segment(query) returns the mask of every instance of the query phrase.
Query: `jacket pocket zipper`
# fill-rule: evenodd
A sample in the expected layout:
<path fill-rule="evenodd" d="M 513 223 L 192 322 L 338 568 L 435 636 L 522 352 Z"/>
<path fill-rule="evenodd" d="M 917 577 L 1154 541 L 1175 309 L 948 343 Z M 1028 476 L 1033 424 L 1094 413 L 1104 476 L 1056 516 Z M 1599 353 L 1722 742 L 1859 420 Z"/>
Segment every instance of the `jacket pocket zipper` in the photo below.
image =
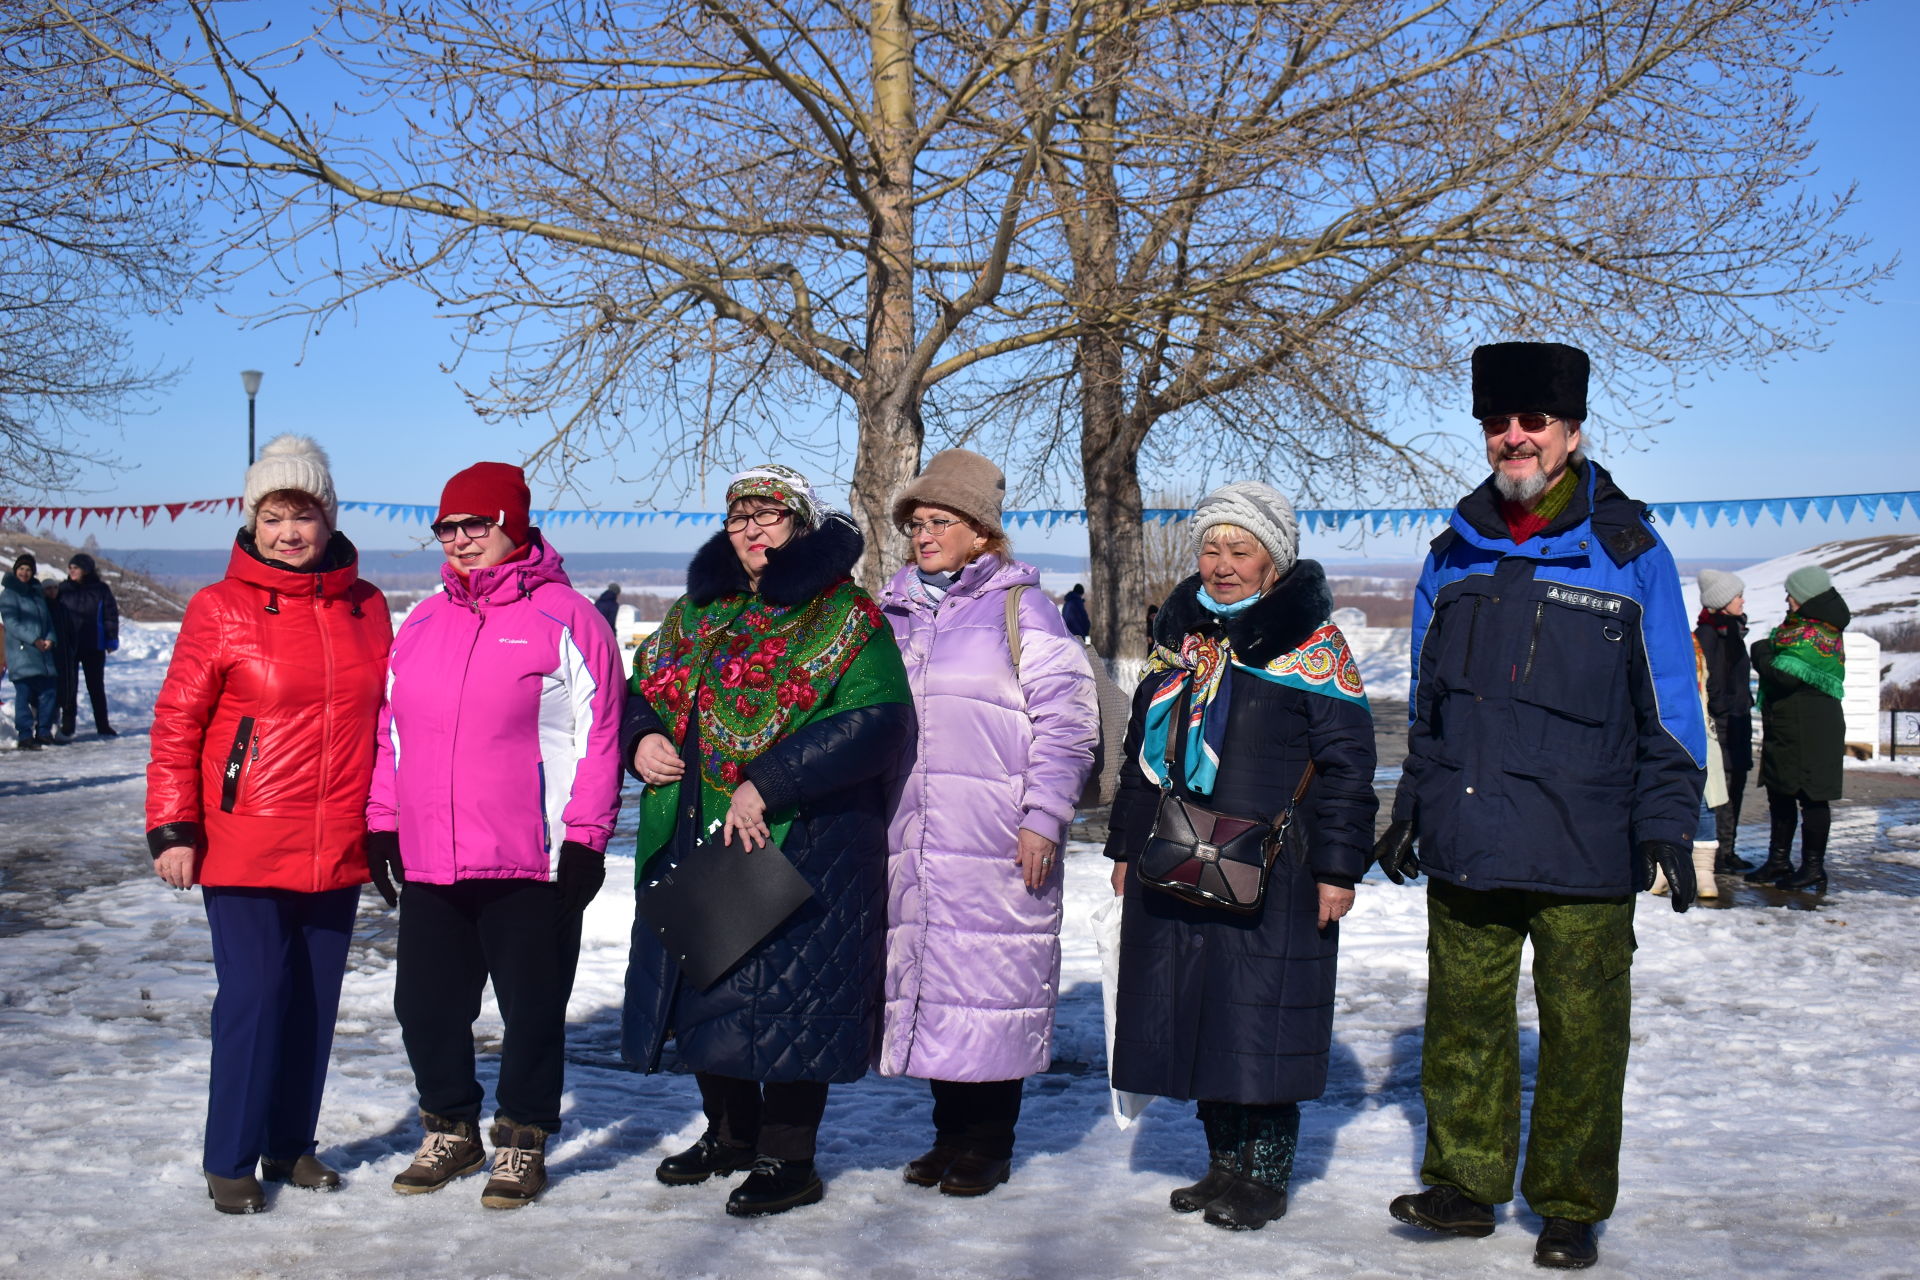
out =
<path fill-rule="evenodd" d="M 251 746 L 257 762 L 257 745 L 253 740 L 255 717 L 245 716 L 238 723 L 223 775 L 222 787 L 221 810 L 230 813 L 234 811 L 239 794 L 240 780 Z"/>
<path fill-rule="evenodd" d="M 1485 597 L 1475 596 L 1473 611 L 1469 621 L 1469 630 L 1464 649 L 1461 676 L 1470 676 L 1472 650 L 1477 628 L 1477 623 Z"/>
<path fill-rule="evenodd" d="M 1521 683 L 1530 683 L 1536 653 L 1542 625 L 1544 610 L 1544 602 L 1538 602 L 1536 606 L 1531 632 L 1528 652 Z"/>

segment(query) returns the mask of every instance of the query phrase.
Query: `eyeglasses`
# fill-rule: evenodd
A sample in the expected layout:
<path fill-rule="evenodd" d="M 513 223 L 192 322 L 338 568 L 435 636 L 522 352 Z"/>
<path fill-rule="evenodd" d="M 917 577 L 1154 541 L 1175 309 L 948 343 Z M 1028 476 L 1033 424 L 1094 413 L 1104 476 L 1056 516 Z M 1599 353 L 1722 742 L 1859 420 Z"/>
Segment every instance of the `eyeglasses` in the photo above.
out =
<path fill-rule="evenodd" d="M 903 528 L 909 537 L 917 537 L 923 530 L 931 532 L 936 538 L 944 537 L 948 530 L 964 521 L 951 518 L 928 518 L 908 521 Z"/>
<path fill-rule="evenodd" d="M 761 527 L 772 527 L 788 519 L 792 513 L 786 508 L 769 507 L 756 510 L 751 512 L 728 516 L 724 521 L 724 528 L 729 533 L 736 533 L 746 529 L 749 523 Z"/>
<path fill-rule="evenodd" d="M 1484 433 L 1491 436 L 1506 433 L 1509 423 L 1517 424 L 1523 432 L 1530 435 L 1542 433 L 1555 420 L 1553 416 L 1540 413 L 1520 413 L 1494 416 L 1480 419 L 1480 426 Z"/>
<path fill-rule="evenodd" d="M 497 521 L 486 518 L 475 518 L 464 520 L 450 520 L 438 522 L 430 526 L 432 533 L 442 543 L 452 542 L 458 536 L 463 536 L 470 540 L 477 541 L 486 537 L 490 529 L 496 527 Z"/>

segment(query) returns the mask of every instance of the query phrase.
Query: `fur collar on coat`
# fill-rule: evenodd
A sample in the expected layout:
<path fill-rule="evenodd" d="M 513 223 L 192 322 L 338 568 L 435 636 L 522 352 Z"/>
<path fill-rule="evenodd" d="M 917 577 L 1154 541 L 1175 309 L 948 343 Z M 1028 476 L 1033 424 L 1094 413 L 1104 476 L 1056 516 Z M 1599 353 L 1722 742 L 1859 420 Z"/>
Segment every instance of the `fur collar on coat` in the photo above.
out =
<path fill-rule="evenodd" d="M 1223 628 L 1235 662 L 1259 668 L 1298 647 L 1329 619 L 1334 602 L 1322 568 L 1315 560 L 1300 560 L 1267 594 L 1241 614 L 1223 620 L 1203 608 L 1197 598 L 1201 578 L 1194 574 L 1176 586 L 1154 619 L 1154 641 L 1177 652 L 1184 635 L 1207 627 Z"/>
<path fill-rule="evenodd" d="M 833 513 L 818 528 L 768 552 L 768 563 L 761 577 L 759 593 L 763 600 L 777 606 L 794 606 L 809 601 L 850 575 L 864 548 L 864 537 L 845 515 Z M 749 578 L 724 530 L 708 540 L 694 555 L 688 569 L 687 592 L 695 605 L 703 607 L 723 597 L 750 591 Z"/>

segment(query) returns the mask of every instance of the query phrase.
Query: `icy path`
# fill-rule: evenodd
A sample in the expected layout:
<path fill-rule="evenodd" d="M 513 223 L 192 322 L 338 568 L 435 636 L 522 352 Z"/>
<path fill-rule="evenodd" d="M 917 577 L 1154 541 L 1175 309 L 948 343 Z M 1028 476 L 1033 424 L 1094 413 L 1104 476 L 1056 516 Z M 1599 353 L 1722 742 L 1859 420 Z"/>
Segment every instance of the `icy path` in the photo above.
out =
<path fill-rule="evenodd" d="M 1308 1107 L 1290 1215 L 1260 1233 L 1231 1235 L 1167 1212 L 1165 1194 L 1204 1163 L 1198 1127 L 1184 1108 L 1157 1103 L 1129 1134 L 1106 1119 L 1096 962 L 1084 921 L 1105 890 L 1105 863 L 1087 846 L 1070 856 L 1067 958 L 1055 1070 L 1029 1084 L 1014 1181 L 983 1201 L 959 1201 L 903 1185 L 897 1171 L 929 1138 L 924 1085 L 874 1079 L 835 1090 L 821 1138 L 826 1203 L 758 1223 L 725 1218 L 723 1185 L 667 1189 L 652 1178 L 653 1163 L 700 1132 L 692 1078 L 634 1075 L 617 1066 L 617 1024 L 631 902 L 620 862 L 590 913 L 574 1004 L 566 1127 L 551 1152 L 554 1183 L 540 1203 L 509 1215 L 480 1209 L 477 1178 L 430 1197 L 396 1197 L 385 1188 L 416 1142 L 406 1064 L 391 1014 L 392 971 L 377 947 L 355 948 L 322 1123 L 322 1152 L 349 1180 L 338 1195 L 280 1191 L 266 1216 L 227 1219 L 211 1212 L 197 1171 L 212 968 L 198 893 L 174 894 L 150 876 L 139 840 L 143 732 L 125 739 L 0 760 L 0 848 L 36 850 L 35 928 L 0 939 L 0 1107 L 10 1124 L 0 1195 L 0 1274 L 40 1276 L 543 1276 L 1236 1277 L 1531 1276 L 1532 1217 L 1508 1209 L 1494 1238 L 1466 1242 L 1412 1234 L 1386 1217 L 1386 1199 L 1417 1186 L 1420 1131 L 1418 1059 L 1424 978 L 1423 894 L 1369 881 L 1346 931 L 1332 1083 L 1324 1100 Z M 1673 916 L 1663 901 L 1643 900 L 1621 1207 L 1602 1235 L 1601 1276 L 1897 1276 L 1920 1272 L 1920 1070 L 1914 1066 L 1920 999 L 1920 905 L 1910 898 L 1849 891 L 1815 912 L 1741 907 Z M 64 864 L 87 889 L 57 894 L 44 877 Z M 130 704 L 146 679 L 134 663 L 125 674 Z"/>

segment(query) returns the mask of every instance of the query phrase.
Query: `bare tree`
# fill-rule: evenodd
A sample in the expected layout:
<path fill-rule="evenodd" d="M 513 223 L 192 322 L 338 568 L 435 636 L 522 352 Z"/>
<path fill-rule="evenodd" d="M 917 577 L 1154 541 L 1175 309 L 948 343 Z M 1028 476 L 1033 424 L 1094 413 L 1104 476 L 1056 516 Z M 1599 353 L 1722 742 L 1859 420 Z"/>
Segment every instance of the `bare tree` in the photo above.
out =
<path fill-rule="evenodd" d="M 77 421 L 111 421 L 170 376 L 133 362 L 124 326 L 131 313 L 163 311 L 194 292 L 185 201 L 171 182 L 153 168 L 103 107 L 103 68 L 92 50 L 27 4 L 0 4 L 0 493 L 63 488 L 83 465 L 106 460 L 83 440 Z"/>
<path fill-rule="evenodd" d="M 133 27 L 117 12 L 73 0 L 57 7 L 124 75 L 116 102 L 134 134 L 215 175 L 216 199 L 241 217 L 221 235 L 231 273 L 271 262 L 297 284 L 285 312 L 318 323 L 369 289 L 411 280 L 464 323 L 463 350 L 499 359 L 498 371 L 469 393 L 478 411 L 551 418 L 556 431 L 532 456 L 563 474 L 592 448 L 655 435 L 660 462 L 683 482 L 745 440 L 831 450 L 805 423 L 819 409 L 850 403 L 858 425 L 852 500 L 876 550 L 885 535 L 889 497 L 918 467 L 925 390 L 999 353 L 1050 340 L 1051 332 L 967 329 L 971 316 L 999 297 L 1039 156 L 1052 130 L 1066 67 L 1047 63 L 1080 18 L 1043 2 L 973 9 L 953 0 L 912 11 L 904 0 L 698 0 L 665 4 L 456 0 L 434 5 L 342 0 L 314 30 L 281 36 L 257 26 L 247 6 L 187 0 L 188 55 Z M 1015 68 L 1039 65 L 1018 95 L 1000 90 Z M 927 243 L 963 267 L 930 268 Z"/>
<path fill-rule="evenodd" d="M 1072 342 L 1051 365 L 1029 369 L 1022 407 L 1061 406 L 1046 450 L 1076 434 L 1090 524 L 1095 643 L 1106 653 L 1131 652 L 1141 643 L 1140 459 L 1157 438 L 1163 474 L 1191 476 L 1200 464 L 1270 477 L 1303 498 L 1399 493 L 1441 500 L 1464 454 L 1433 422 L 1466 420 L 1466 353 L 1478 342 L 1536 336 L 1580 343 L 1625 412 L 1614 430 L 1642 429 L 1642 414 L 1695 373 L 1815 346 L 1833 307 L 1861 296 L 1882 273 L 1839 226 L 1853 194 L 1812 195 L 1808 117 L 1796 89 L 1842 0 L 1520 0 L 1205 4 L 1159 14 L 1130 0 L 1102 0 L 1073 52 L 1075 103 L 1043 155 L 1050 218 L 1030 235 L 1055 234 L 1060 249 L 1024 257 L 1048 302 L 1025 295 L 1021 324 L 1072 328 Z"/>

